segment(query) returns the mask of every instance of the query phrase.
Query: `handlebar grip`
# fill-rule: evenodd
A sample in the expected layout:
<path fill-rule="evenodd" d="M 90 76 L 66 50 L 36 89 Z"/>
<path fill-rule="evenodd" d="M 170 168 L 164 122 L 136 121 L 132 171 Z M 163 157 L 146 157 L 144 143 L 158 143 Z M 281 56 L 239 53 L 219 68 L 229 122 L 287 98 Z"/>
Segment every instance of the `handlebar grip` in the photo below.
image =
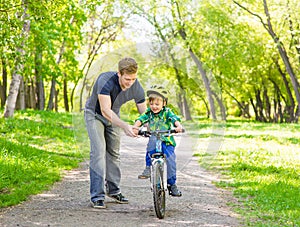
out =
<path fill-rule="evenodd" d="M 147 131 L 143 131 L 139 130 L 138 135 L 145 136 L 143 137 L 148 137 L 152 134 L 151 133 Z"/>
<path fill-rule="evenodd" d="M 175 129 L 171 129 L 173 130 L 170 130 L 170 133 L 177 133 Z M 183 127 L 181 133 L 184 133 L 185 131 L 185 129 Z"/>

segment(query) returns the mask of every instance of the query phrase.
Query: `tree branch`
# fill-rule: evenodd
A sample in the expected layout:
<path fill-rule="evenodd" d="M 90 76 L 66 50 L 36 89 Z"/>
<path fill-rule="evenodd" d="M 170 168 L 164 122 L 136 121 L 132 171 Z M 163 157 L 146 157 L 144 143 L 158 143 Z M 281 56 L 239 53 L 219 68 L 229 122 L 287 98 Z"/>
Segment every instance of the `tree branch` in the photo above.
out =
<path fill-rule="evenodd" d="M 266 30 L 269 31 L 268 26 L 263 20 L 261 16 L 255 13 L 254 13 L 244 6 L 237 2 L 238 1 L 233 0 L 233 2 L 241 8 L 246 11 L 250 14 L 258 18 L 261 22 Z"/>

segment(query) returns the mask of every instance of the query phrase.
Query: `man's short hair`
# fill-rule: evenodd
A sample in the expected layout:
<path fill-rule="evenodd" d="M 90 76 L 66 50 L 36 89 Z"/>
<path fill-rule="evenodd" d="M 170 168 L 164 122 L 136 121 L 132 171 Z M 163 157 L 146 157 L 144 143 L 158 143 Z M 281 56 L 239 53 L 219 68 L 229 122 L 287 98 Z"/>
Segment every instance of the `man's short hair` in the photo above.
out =
<path fill-rule="evenodd" d="M 129 74 L 135 74 L 137 72 L 138 68 L 138 66 L 136 62 L 133 58 L 128 57 L 124 57 L 126 58 L 121 59 L 118 64 L 118 70 L 122 76 L 124 73 Z"/>

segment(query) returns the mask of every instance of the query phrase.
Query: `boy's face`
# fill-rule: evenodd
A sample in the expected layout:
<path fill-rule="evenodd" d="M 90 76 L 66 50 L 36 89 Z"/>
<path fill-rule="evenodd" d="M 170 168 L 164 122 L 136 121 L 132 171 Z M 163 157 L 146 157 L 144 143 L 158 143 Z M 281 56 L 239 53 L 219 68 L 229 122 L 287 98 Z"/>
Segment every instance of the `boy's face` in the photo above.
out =
<path fill-rule="evenodd" d="M 149 103 L 150 108 L 152 112 L 156 114 L 160 112 L 162 109 L 164 105 L 164 104 L 163 100 L 160 98 L 156 98 L 152 100 Z"/>

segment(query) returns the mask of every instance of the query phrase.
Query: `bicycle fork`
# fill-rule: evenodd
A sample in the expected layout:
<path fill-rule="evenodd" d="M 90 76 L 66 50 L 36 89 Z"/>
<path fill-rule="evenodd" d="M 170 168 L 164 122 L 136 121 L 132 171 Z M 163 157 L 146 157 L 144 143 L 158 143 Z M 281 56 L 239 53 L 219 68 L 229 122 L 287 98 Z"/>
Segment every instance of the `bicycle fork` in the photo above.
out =
<path fill-rule="evenodd" d="M 155 183 L 163 186 L 164 191 L 167 191 L 166 173 L 165 164 L 165 158 L 162 149 L 162 142 L 159 137 L 156 141 L 156 153 L 152 155 L 151 160 L 151 175 L 150 180 L 151 184 L 151 191 L 153 191 L 153 184 L 151 183 Z M 153 182 L 157 179 L 155 179 L 154 166 L 157 165 L 158 165 L 160 169 L 160 173 L 161 171 L 163 174 L 163 182 Z"/>

